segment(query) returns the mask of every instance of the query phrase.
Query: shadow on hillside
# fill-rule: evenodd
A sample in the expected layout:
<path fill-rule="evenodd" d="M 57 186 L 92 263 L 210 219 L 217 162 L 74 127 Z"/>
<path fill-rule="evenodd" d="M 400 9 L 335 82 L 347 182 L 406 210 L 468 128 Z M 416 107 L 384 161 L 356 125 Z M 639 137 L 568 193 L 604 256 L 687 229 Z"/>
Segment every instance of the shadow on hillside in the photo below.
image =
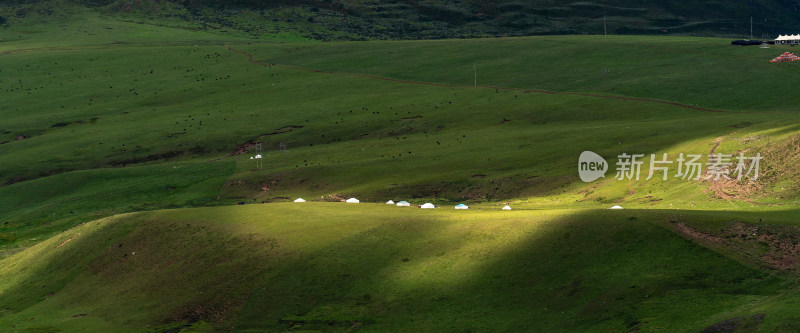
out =
<path fill-rule="evenodd" d="M 269 230 L 237 237 L 214 227 L 217 222 L 133 218 L 100 225 L 88 224 L 38 245 L 44 252 L 37 252 L 35 247 L 3 261 L 18 264 L 7 272 L 9 278 L 24 278 L 16 284 L 7 284 L 0 294 L 0 322 L 6 323 L 31 313 L 59 307 L 79 314 L 90 308 L 89 316 L 119 324 L 135 325 L 143 320 L 156 324 L 207 321 L 230 328 L 228 321 L 234 319 L 236 331 L 301 329 L 342 331 L 359 328 L 384 331 L 624 331 L 636 328 L 663 328 L 673 331 L 695 331 L 737 316 L 765 314 L 768 321 L 779 316 L 748 307 L 754 300 L 770 300 L 794 279 L 746 265 L 703 247 L 663 227 L 679 222 L 719 239 L 730 239 L 732 246 L 713 247 L 761 255 L 758 236 L 750 243 L 740 231 L 777 235 L 779 239 L 798 239 L 793 210 L 762 212 L 596 210 L 564 215 L 548 211 L 422 213 L 375 221 L 374 227 L 353 234 L 306 254 L 275 246 L 282 240 L 272 238 Z M 756 226 L 758 230 L 738 229 L 742 222 Z M 21 326 L 41 325 L 38 318 Z"/>
<path fill-rule="evenodd" d="M 382 224 L 364 233 L 355 235 L 287 264 L 271 274 L 250 298 L 236 325 L 236 330 L 264 329 L 275 330 L 302 329 L 343 331 L 362 327 L 371 330 L 426 331 L 576 331 L 594 330 L 628 331 L 647 326 L 696 331 L 728 318 L 723 316 L 755 298 L 775 294 L 788 280 L 748 267 L 700 246 L 656 225 L 670 218 L 675 212 L 595 211 L 547 220 L 523 217 L 470 222 L 425 220 Z M 745 214 L 747 218 L 784 219 L 786 212 Z M 687 216 L 712 216 L 715 212 L 681 212 Z"/>
<path fill-rule="evenodd" d="M 101 256 L 106 247 L 124 237 L 135 227 L 127 222 L 131 219 L 122 215 L 93 222 L 89 225 L 81 225 L 51 238 L 12 256 L 3 259 L 5 274 L 0 276 L 5 282 L 0 290 L 0 309 L 5 309 L 0 314 L 0 320 L 5 315 L 18 312 L 56 295 L 77 277 L 91 266 L 92 261 L 87 259 Z M 8 281 L 15 281 L 11 285 Z"/>
<path fill-rule="evenodd" d="M 136 327 L 140 330 L 166 324 L 165 329 L 155 328 L 156 332 L 167 331 L 175 323 L 192 323 L 203 320 L 220 324 L 230 309 L 242 306 L 246 295 L 252 291 L 248 282 L 263 276 L 266 269 L 286 255 L 273 237 L 223 233 L 215 230 L 218 220 L 209 223 L 153 218 L 146 212 L 107 218 L 81 225 L 4 260 L 0 276 L 0 327 L 16 326 L 17 330 L 60 331 L 64 322 L 93 331 L 103 331 L 109 329 L 96 321 L 109 323 L 114 327 Z"/>

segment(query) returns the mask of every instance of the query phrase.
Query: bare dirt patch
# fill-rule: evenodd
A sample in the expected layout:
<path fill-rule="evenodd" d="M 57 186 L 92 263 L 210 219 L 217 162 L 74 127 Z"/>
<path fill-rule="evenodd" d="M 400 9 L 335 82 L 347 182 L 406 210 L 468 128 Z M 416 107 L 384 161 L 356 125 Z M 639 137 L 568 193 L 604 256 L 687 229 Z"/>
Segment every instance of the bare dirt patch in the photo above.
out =
<path fill-rule="evenodd" d="M 736 317 L 715 324 L 708 327 L 701 331 L 701 333 L 722 333 L 745 332 L 755 331 L 758 325 L 762 324 L 765 314 L 756 314 L 749 318 L 745 317 Z"/>
<path fill-rule="evenodd" d="M 800 266 L 800 227 L 785 225 L 756 225 L 735 221 L 728 224 L 724 230 L 713 234 L 709 232 L 698 230 L 674 217 L 668 220 L 674 230 L 685 237 L 712 248 L 722 248 L 745 260 L 750 261 L 759 266 L 781 271 L 797 271 Z"/>
<path fill-rule="evenodd" d="M 256 144 L 256 143 L 269 136 L 272 136 L 287 133 L 297 129 L 301 129 L 305 126 L 293 125 L 289 125 L 277 129 L 270 133 L 263 134 L 240 145 L 228 156 L 234 156 L 243 154 L 251 150 Z"/>
<path fill-rule="evenodd" d="M 732 152 L 729 178 L 721 177 L 717 180 L 705 178 L 704 182 L 708 182 L 708 191 L 718 198 L 729 200 L 739 200 L 758 205 L 788 205 L 800 203 L 800 185 L 795 185 L 800 177 L 800 152 L 800 134 L 762 147 L 754 147 Z M 758 169 L 758 176 L 755 180 L 755 169 L 746 174 L 749 170 L 743 170 L 741 179 L 734 173 L 740 153 L 749 158 L 760 154 L 761 158 Z M 710 150 L 713 155 L 725 137 L 716 138 L 715 146 Z M 770 198 L 783 199 L 778 203 L 765 203 L 763 198 Z M 749 167 L 752 162 L 748 160 L 744 163 Z M 754 139 L 745 138 L 746 143 Z"/>

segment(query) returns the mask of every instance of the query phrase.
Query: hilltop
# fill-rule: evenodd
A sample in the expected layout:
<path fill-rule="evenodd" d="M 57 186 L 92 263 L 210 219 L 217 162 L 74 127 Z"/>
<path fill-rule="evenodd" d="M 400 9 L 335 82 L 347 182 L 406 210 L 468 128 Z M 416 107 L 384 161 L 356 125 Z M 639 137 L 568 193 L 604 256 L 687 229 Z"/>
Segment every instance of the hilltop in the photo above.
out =
<path fill-rule="evenodd" d="M 85 0 L 78 2 L 113 15 L 134 19 L 147 19 L 163 22 L 178 21 L 189 22 L 205 29 L 226 29 L 239 31 L 255 36 L 289 33 L 320 40 L 404 39 L 472 38 L 476 37 L 575 34 L 601 34 L 607 31 L 611 34 L 689 35 L 746 37 L 750 35 L 751 17 L 755 39 L 797 32 L 792 29 L 798 25 L 800 9 L 794 2 L 782 0 L 730 1 L 711 4 L 700 1 L 682 1 L 636 2 L 613 0 L 571 2 L 542 0 L 532 1 L 481 1 L 473 0 L 451 1 L 370 1 L 352 0 L 332 1 L 314 0 L 292 1 L 264 1 L 174 0 L 166 1 L 144 0 Z M 15 9 L 5 14 L 6 25 L 33 12 L 52 14 L 59 12 L 51 8 L 62 6 L 60 1 L 46 0 L 6 2 Z"/>

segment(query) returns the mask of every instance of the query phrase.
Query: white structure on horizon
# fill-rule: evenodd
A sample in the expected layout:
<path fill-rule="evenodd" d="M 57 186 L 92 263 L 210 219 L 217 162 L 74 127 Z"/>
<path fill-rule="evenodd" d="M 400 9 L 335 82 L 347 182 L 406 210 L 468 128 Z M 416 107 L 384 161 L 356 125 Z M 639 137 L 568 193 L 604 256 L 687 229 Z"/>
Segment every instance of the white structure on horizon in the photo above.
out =
<path fill-rule="evenodd" d="M 502 210 L 512 210 L 512 208 L 508 205 L 507 205 L 503 207 Z"/>
<path fill-rule="evenodd" d="M 433 209 L 437 207 L 431 203 L 426 203 L 422 205 L 421 204 L 420 208 L 425 209 Z"/>
<path fill-rule="evenodd" d="M 777 44 L 800 44 L 800 34 L 794 35 L 779 35 L 779 37 L 774 40 L 776 45 Z"/>
<path fill-rule="evenodd" d="M 390 204 L 391 205 L 395 204 L 393 200 L 390 200 L 386 202 L 386 204 Z"/>
<path fill-rule="evenodd" d="M 294 202 L 299 203 L 305 202 L 307 201 L 301 198 L 297 198 L 299 199 L 294 200 Z"/>
<path fill-rule="evenodd" d="M 410 203 L 406 201 L 401 201 L 397 203 L 396 206 L 403 207 L 409 207 L 410 205 Z"/>
<path fill-rule="evenodd" d="M 360 203 L 360 200 L 359 200 L 355 198 L 350 198 L 346 200 L 346 203 Z"/>

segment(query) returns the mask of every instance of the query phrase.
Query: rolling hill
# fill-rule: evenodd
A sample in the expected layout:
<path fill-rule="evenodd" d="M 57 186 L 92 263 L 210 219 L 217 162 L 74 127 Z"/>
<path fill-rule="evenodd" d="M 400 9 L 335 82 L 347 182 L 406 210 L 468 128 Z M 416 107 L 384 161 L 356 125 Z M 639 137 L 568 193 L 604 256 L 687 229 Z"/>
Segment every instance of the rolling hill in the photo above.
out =
<path fill-rule="evenodd" d="M 67 2 L 24 1 L 2 7 L 5 22 L 0 49 L 0 326 L 7 331 L 356 331 L 565 331 L 796 332 L 796 285 L 800 254 L 796 218 L 800 169 L 797 165 L 797 63 L 774 64 L 767 61 L 792 47 L 735 48 L 722 38 L 679 36 L 565 36 L 326 43 L 305 38 L 303 25 L 284 22 L 248 31 L 238 24 L 251 14 L 274 15 L 272 6 L 247 14 L 253 4 L 236 2 L 241 14 L 227 26 L 212 23 L 233 9 L 209 2 L 93 2 L 87 7 Z M 587 149 L 614 163 L 621 153 L 659 154 L 762 154 L 761 177 L 754 181 L 616 179 L 612 167 L 603 179 L 584 184 L 577 175 L 576 160 Z M 435 203 L 443 208 L 428 211 L 382 204 L 388 199 Z M 365 37 L 360 33 L 330 28 L 314 19 L 308 31 L 334 30 L 338 36 Z M 329 9 L 312 1 L 283 8 L 323 14 Z M 421 5 L 397 3 L 398 10 L 423 11 Z M 350 196 L 370 203 L 353 205 L 338 202 Z M 473 209 L 453 211 L 451 205 L 464 202 Z M 304 204 L 287 203 L 298 196 L 312 201 Z M 262 153 L 263 168 L 249 157 Z M 514 211 L 498 210 L 509 203 Z"/>
<path fill-rule="evenodd" d="M 92 330 L 137 331 L 202 330 L 271 331 L 277 330 L 366 331 L 412 330 L 417 331 L 504 330 L 590 331 L 604 330 L 699 331 L 714 324 L 743 318 L 741 327 L 758 327 L 765 331 L 789 331 L 797 329 L 790 305 L 798 299 L 792 278 L 760 271 L 700 247 L 658 226 L 664 213 L 633 213 L 562 210 L 452 213 L 448 211 L 426 212 L 374 204 L 345 206 L 339 203 L 280 204 L 174 210 L 118 216 L 88 223 L 40 243 L 19 254 L 5 259 L 0 274 L 0 304 L 4 305 L 0 325 L 19 331 L 57 331 Z M 765 213 L 775 223 L 789 217 Z M 720 220 L 737 216 L 727 212 Z"/>

